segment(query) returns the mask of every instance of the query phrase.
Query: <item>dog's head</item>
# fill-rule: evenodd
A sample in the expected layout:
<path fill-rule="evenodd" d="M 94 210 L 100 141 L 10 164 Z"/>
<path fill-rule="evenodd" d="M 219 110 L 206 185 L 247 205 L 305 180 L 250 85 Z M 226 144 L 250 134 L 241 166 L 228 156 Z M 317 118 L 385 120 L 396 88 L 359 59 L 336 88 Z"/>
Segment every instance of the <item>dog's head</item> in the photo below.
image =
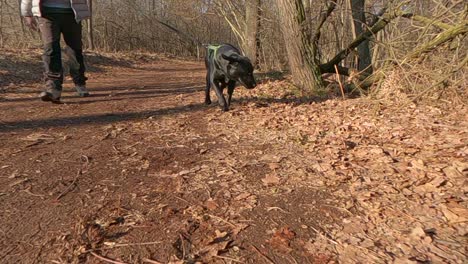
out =
<path fill-rule="evenodd" d="M 248 58 L 235 53 L 229 55 L 222 54 L 223 59 L 227 60 L 229 63 L 227 67 L 229 78 L 238 82 L 248 89 L 252 89 L 256 87 L 256 82 L 253 73 L 254 69 L 251 62 Z"/>

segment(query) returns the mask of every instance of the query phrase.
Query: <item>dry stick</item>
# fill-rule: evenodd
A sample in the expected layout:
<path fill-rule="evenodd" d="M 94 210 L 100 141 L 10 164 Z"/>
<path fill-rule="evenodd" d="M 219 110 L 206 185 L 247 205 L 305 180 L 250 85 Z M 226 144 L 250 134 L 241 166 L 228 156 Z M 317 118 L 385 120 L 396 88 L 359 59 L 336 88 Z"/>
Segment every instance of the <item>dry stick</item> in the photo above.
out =
<path fill-rule="evenodd" d="M 149 259 L 146 258 L 144 259 L 143 260 L 144 263 L 159 264 L 164 264 L 161 262 L 156 261 Z"/>
<path fill-rule="evenodd" d="M 257 253 L 261 256 L 271 264 L 275 264 L 276 263 L 272 261 L 269 257 L 265 255 L 261 252 L 260 251 L 258 248 L 253 245 L 250 246 L 257 252 L 255 253 Z"/>
<path fill-rule="evenodd" d="M 221 258 L 219 259 L 229 260 L 233 262 L 240 263 L 245 263 L 241 261 L 233 258 L 222 256 L 217 255 L 217 256 L 214 257 L 217 258 Z"/>
<path fill-rule="evenodd" d="M 236 228 L 238 227 L 234 224 L 230 222 L 229 221 L 222 218 L 218 216 L 210 214 L 206 214 L 209 216 L 217 219 L 235 228 Z"/>
<path fill-rule="evenodd" d="M 417 95 L 412 101 L 414 102 L 421 97 L 426 93 L 435 88 L 441 84 L 442 84 L 451 77 L 451 75 L 456 73 L 462 69 L 467 63 L 468 65 L 468 56 L 466 56 L 464 60 L 450 72 L 447 75 L 449 76 L 445 76 L 440 80 L 436 83 L 432 85 Z"/>
<path fill-rule="evenodd" d="M 90 252 L 104 250 L 109 250 L 111 249 L 125 247 L 138 246 L 153 245 L 160 244 L 163 242 L 157 241 L 155 242 L 150 242 L 136 243 L 118 244 L 112 246 L 99 248 L 93 249 L 88 250 L 87 252 Z"/>
<path fill-rule="evenodd" d="M 335 63 L 334 67 L 336 72 L 336 77 L 338 82 L 340 86 L 340 88 L 342 95 L 343 99 L 345 99 L 345 96 L 343 86 L 341 82 L 339 73 L 337 65 Z"/>
<path fill-rule="evenodd" d="M 119 264 L 127 264 L 123 262 L 120 262 L 106 258 L 99 255 L 93 252 L 91 252 L 92 255 L 101 260 L 108 263 Z"/>
<path fill-rule="evenodd" d="M 330 238 L 325 234 L 324 234 L 318 230 L 311 226 L 310 228 L 318 234 L 330 241 L 332 243 L 336 245 L 340 244 L 339 243 L 335 241 Z"/>
<path fill-rule="evenodd" d="M 63 197 L 69 192 L 73 189 L 73 187 L 76 183 L 80 175 L 82 175 L 82 169 L 80 168 L 77 173 L 77 174 L 74 179 L 72 183 L 68 186 L 66 190 L 59 195 L 58 196 L 56 199 L 57 201 L 61 199 Z"/>

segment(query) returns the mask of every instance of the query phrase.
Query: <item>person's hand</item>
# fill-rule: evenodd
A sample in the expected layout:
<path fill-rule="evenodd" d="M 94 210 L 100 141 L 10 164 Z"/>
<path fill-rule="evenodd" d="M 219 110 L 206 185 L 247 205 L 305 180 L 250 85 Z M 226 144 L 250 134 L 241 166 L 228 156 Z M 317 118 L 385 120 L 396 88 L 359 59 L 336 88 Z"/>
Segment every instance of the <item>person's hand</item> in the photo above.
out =
<path fill-rule="evenodd" d="M 34 17 L 30 16 L 24 18 L 25 22 L 26 25 L 31 29 L 35 31 L 38 31 L 38 25 L 37 21 Z"/>

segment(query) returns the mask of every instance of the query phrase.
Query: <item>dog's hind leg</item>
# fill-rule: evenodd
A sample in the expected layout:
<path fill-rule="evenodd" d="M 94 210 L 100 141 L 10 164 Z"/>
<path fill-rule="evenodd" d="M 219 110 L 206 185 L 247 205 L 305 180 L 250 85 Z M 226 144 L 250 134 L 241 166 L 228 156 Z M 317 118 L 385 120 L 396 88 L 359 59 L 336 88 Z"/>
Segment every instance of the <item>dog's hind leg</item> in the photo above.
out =
<path fill-rule="evenodd" d="M 227 103 L 229 107 L 231 105 L 231 101 L 235 86 L 236 82 L 231 80 L 230 80 L 228 84 L 228 98 Z"/>

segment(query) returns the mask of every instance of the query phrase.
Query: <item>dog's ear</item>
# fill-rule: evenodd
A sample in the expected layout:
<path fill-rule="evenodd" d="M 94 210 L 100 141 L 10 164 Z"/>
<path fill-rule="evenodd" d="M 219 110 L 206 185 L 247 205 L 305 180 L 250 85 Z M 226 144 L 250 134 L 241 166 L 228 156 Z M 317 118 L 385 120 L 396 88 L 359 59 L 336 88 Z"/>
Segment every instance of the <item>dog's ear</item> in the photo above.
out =
<path fill-rule="evenodd" d="M 235 54 L 232 54 L 228 56 L 224 54 L 222 54 L 222 58 L 226 60 L 227 60 L 232 63 L 235 62 L 240 62 L 242 58 L 241 57 L 240 55 L 233 53 Z"/>

